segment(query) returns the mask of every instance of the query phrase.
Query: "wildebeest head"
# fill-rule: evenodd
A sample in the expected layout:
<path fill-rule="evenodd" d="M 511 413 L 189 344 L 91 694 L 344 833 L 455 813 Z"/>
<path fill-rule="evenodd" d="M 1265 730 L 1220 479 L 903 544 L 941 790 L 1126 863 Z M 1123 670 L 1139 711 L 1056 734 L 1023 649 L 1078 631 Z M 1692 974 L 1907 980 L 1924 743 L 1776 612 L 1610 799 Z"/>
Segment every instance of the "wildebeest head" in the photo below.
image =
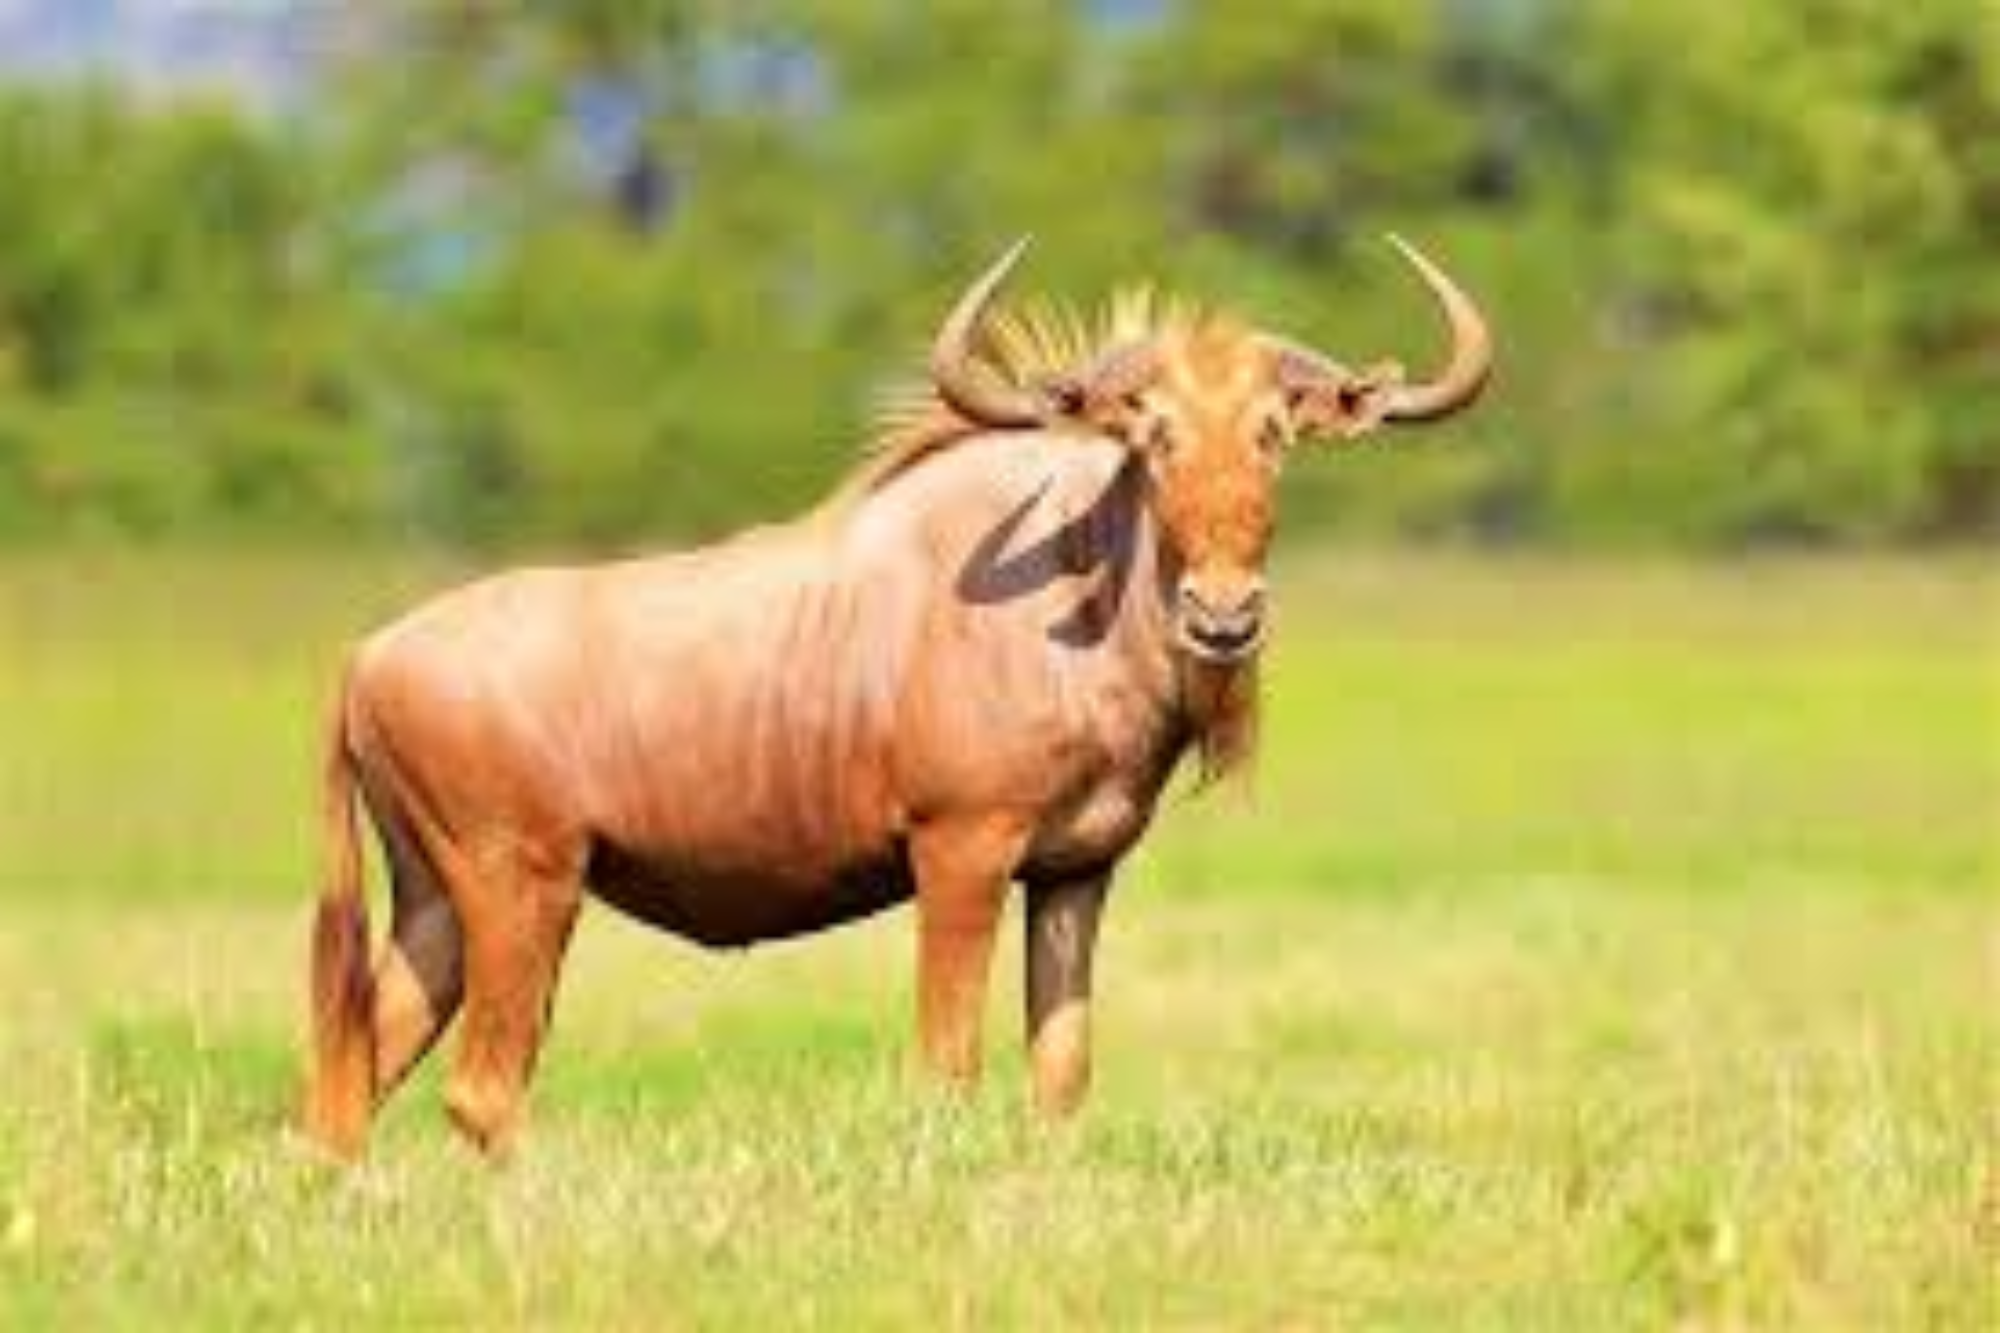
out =
<path fill-rule="evenodd" d="M 1432 262 L 1399 238 L 1389 238 L 1440 304 L 1452 338 L 1450 361 L 1434 381 L 1409 383 L 1401 366 L 1387 361 L 1354 370 L 1305 346 L 1220 315 L 1160 304 L 1144 296 L 1121 303 L 1100 335 L 1088 335 L 1074 317 L 1052 309 L 989 319 L 994 298 L 1026 247 L 1018 242 L 967 289 L 943 325 L 931 351 L 930 370 L 937 396 L 961 417 L 998 429 L 1078 425 L 1121 442 L 1143 458 L 1151 480 L 1150 503 L 1178 572 L 1172 611 L 1176 635 L 1184 649 L 1205 661 L 1232 662 L 1249 658 L 1262 644 L 1267 626 L 1264 567 L 1275 520 L 1275 481 L 1288 454 L 1300 443 L 1356 440 L 1386 424 L 1437 420 L 1473 402 L 1493 364 L 1490 334 L 1472 301 Z M 996 376 L 978 362 L 977 347 L 987 338 L 999 344 L 1009 376 Z"/>

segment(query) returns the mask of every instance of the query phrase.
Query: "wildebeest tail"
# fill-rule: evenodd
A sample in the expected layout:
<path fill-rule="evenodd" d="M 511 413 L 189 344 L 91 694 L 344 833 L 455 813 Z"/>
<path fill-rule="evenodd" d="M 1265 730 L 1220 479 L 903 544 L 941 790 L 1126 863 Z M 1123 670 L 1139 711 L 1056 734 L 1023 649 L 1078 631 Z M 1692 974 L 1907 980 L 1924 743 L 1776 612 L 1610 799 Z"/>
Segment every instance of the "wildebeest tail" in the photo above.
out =
<path fill-rule="evenodd" d="M 321 814 L 326 861 L 311 945 L 311 1072 L 305 1107 L 305 1130 L 313 1139 L 342 1157 L 360 1153 L 373 1105 L 374 1051 L 372 979 L 369 930 L 363 884 L 363 862 L 356 811 L 356 771 L 347 728 L 347 683 L 344 676 L 326 728 Z"/>

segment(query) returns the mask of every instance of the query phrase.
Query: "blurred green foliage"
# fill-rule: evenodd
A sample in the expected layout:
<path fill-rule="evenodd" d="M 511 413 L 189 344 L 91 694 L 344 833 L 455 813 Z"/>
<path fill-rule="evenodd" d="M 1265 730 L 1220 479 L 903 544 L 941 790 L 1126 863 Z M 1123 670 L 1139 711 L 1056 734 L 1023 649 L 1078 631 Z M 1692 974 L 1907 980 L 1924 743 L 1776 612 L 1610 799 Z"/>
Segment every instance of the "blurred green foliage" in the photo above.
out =
<path fill-rule="evenodd" d="M 959 283 L 1019 231 L 1041 237 L 1029 283 L 1082 299 L 1144 277 L 1229 305 L 1352 359 L 1434 356 L 1432 314 L 1375 236 L 1393 227 L 1435 250 L 1488 305 L 1503 340 L 1503 378 L 1481 411 L 1416 446 L 1314 459 L 1287 478 L 1293 524 L 1380 535 L 1689 543 L 1974 539 L 2000 533 L 2000 9 L 1986 0 L 1821 0 L 1785 6 L 1586 4 L 1579 0 L 1266 0 L 1255 8 L 1157 0 L 1065 4 L 951 0 L 922 9 L 821 0 L 597 0 L 514 11 L 475 3 L 382 5 L 300 108 L 278 115 L 73 86 L 12 89 L 0 109 L 0 536 L 199 533 L 417 537 L 451 543 L 608 544 L 644 536 L 697 537 L 798 506 L 829 483 L 864 430 L 872 392 L 906 368 Z"/>

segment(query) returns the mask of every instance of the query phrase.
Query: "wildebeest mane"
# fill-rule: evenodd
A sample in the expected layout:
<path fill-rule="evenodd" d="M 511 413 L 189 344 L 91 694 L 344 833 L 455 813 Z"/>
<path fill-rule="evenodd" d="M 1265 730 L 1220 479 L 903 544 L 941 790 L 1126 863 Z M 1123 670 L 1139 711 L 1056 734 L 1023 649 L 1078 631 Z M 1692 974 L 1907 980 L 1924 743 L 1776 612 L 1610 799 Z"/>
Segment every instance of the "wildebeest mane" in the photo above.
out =
<path fill-rule="evenodd" d="M 1147 285 L 1123 289 L 1094 311 L 1044 297 L 995 309 L 986 326 L 986 361 L 992 373 L 1023 386 L 1078 371 L 1114 347 L 1195 324 L 1207 316 L 1200 307 Z M 834 517 L 882 488 L 935 453 L 992 429 L 963 417 L 943 400 L 922 371 L 896 379 L 879 397 L 861 462 L 835 489 L 821 507 L 821 514 Z"/>

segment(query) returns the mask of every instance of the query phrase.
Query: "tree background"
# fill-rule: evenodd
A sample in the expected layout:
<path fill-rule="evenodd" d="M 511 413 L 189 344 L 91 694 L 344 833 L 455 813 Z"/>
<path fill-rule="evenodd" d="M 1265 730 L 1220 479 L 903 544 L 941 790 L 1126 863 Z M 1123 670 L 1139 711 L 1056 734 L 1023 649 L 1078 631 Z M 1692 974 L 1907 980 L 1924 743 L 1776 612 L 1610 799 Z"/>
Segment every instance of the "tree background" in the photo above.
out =
<path fill-rule="evenodd" d="M 0 95 L 0 540 L 202 537 L 592 548 L 694 539 L 803 506 L 847 466 L 879 387 L 906 370 L 959 285 L 1019 232 L 1039 237 L 1024 286 L 1086 300 L 1147 277 L 1353 357 L 1435 355 L 1433 315 L 1378 235 L 1402 231 L 1442 257 L 1488 307 L 1502 341 L 1502 375 L 1482 411 L 1441 431 L 1293 469 L 1286 525 L 1365 538 L 1703 546 L 1978 541 L 2000 535 L 2000 6 L 1985 0 L 1636 4 L 1551 0 L 1264 0 L 1255 7 L 1184 0 L 947 0 L 921 8 L 824 0 L 593 0 L 528 7 L 462 1 L 308 13 L 300 72 L 279 98 L 141 87 L 113 76 L 9 77 Z"/>

